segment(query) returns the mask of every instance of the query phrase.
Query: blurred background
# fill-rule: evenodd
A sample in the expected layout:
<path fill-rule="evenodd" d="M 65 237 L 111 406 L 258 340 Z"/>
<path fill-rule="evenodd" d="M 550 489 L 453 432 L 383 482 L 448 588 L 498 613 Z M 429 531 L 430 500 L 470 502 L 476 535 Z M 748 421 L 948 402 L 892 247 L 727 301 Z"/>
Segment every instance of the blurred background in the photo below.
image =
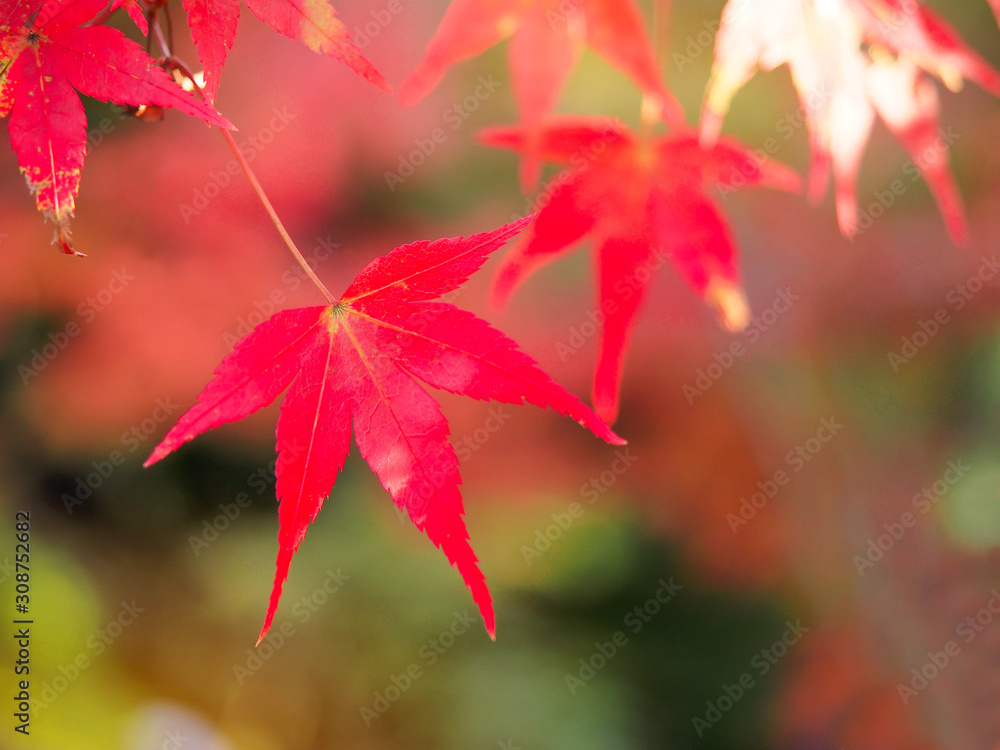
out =
<path fill-rule="evenodd" d="M 953 247 L 931 197 L 901 147 L 877 124 L 862 166 L 862 234 L 851 244 L 838 235 L 831 198 L 814 207 L 799 196 L 749 191 L 726 196 L 758 333 L 729 336 L 668 268 L 659 272 L 626 363 L 619 432 L 630 444 L 615 450 L 551 411 L 484 404 L 439 393 L 461 456 L 468 527 L 497 603 L 497 642 L 490 642 L 461 578 L 396 509 L 356 451 L 295 559 L 270 637 L 254 648 L 272 582 L 277 530 L 273 468 L 276 406 L 200 438 L 148 471 L 140 464 L 239 338 L 276 309 L 319 304 L 243 178 L 225 174 L 232 156 L 219 134 L 174 111 L 161 123 L 139 122 L 100 102 L 87 101 L 91 139 L 74 229 L 83 260 L 63 256 L 52 245 L 9 149 L 0 149 L 0 599 L 12 612 L 15 511 L 31 511 L 31 737 L 14 735 L 11 703 L 5 704 L 1 746 L 75 750 L 413 748 L 504 750 L 643 748 L 997 748 L 1000 744 L 1000 291 L 996 255 L 1000 249 L 1000 105 L 972 85 L 960 93 L 941 92 L 952 158 L 972 227 L 968 248 Z M 339 65 L 271 32 L 244 10 L 217 102 L 253 155 L 252 164 L 291 233 L 331 290 L 338 294 L 369 260 L 404 242 L 487 230 L 527 212 L 513 155 L 476 146 L 476 129 L 515 120 L 503 45 L 453 70 L 427 100 L 408 111 Z M 590 258 L 582 251 L 533 276 L 503 312 L 488 307 L 485 291 L 499 256 L 468 284 L 458 303 L 502 327 L 571 392 L 588 395 L 596 352 Z M 418 62 L 446 4 L 341 0 L 335 6 L 366 54 L 395 85 Z M 777 137 L 776 158 L 805 172 L 808 144 L 785 68 L 755 77 L 736 98 L 725 129 L 755 148 Z M 708 76 L 721 1 L 676 3 L 667 73 L 693 123 Z M 638 122 L 639 96 L 623 76 L 588 51 L 559 109 Z M 978 52 L 1000 66 L 1000 32 L 985 2 L 935 4 Z M 0 637 L 4 695 L 11 698 L 15 642 Z M 421 160 L 409 156 L 439 126 L 448 136 Z M 174 3 L 178 54 L 196 60 Z M 906 187 L 888 206 L 879 198 L 896 179 Z M 476 96 L 480 75 L 500 82 L 494 93 Z M 746 345 L 740 357 L 725 354 L 737 338 Z"/>

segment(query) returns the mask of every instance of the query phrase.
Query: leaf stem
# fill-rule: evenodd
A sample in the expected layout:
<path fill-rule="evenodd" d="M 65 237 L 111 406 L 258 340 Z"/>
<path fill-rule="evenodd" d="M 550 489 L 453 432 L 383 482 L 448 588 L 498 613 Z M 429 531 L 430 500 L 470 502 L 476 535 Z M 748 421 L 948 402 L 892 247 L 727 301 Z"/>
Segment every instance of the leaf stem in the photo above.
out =
<path fill-rule="evenodd" d="M 150 29 L 152 33 L 147 38 L 147 43 L 155 36 L 157 41 L 165 55 L 169 58 L 172 58 L 172 54 L 171 47 L 164 35 L 157 16 L 157 9 L 154 8 L 151 13 L 150 24 Z M 188 76 L 192 83 L 196 88 L 200 97 L 204 99 L 203 94 L 192 77 Z M 177 65 L 177 67 L 187 76 L 190 71 L 186 70 L 186 66 Z"/>
<path fill-rule="evenodd" d="M 306 274 L 331 305 L 337 301 L 309 265 L 286 229 L 249 164 L 228 130 L 217 128 L 229 146 L 257 196 L 285 244 Z M 204 100 L 204 93 L 193 72 L 185 63 L 171 54 L 169 45 L 156 18 L 151 25 L 158 42 L 166 56 L 165 62 L 181 73 L 190 83 L 199 97 Z"/>
<path fill-rule="evenodd" d="M 229 131 L 218 128 L 232 151 L 268 215 L 291 253 L 310 279 L 329 302 L 333 304 L 337 301 L 311 268 L 288 233 L 250 166 Z"/>

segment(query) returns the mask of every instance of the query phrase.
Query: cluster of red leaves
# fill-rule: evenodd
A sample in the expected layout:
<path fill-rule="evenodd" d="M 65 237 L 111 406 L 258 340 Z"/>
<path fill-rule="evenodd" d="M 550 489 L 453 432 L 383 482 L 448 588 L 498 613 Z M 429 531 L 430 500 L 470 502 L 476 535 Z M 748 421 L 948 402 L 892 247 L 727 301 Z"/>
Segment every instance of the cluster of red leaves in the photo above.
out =
<path fill-rule="evenodd" d="M 664 86 L 656 56 L 646 34 L 642 16 L 633 0 L 537 0 L 533 3 L 514 0 L 453 0 L 422 61 L 400 86 L 399 97 L 403 104 L 413 104 L 423 98 L 442 78 L 449 67 L 460 61 L 477 55 L 507 37 L 511 37 L 508 56 L 514 92 L 523 125 L 530 137 L 522 153 L 521 183 L 527 190 L 535 186 L 540 175 L 538 143 L 533 138 L 538 135 L 542 117 L 552 110 L 585 44 L 626 73 L 648 98 L 648 105 L 676 126 L 684 123 L 684 116 L 680 107 Z"/>

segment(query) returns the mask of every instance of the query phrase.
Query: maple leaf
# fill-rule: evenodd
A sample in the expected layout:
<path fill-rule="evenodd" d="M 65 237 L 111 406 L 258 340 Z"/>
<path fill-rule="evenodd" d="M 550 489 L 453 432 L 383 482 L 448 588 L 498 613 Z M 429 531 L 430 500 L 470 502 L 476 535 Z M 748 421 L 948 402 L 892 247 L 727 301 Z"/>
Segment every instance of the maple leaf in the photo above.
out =
<path fill-rule="evenodd" d="M 114 0 L 110 9 L 116 10 L 120 8 L 124 8 L 129 17 L 133 21 L 144 36 L 148 36 L 149 30 L 149 22 L 141 6 L 139 5 L 138 0 Z"/>
<path fill-rule="evenodd" d="M 707 150 L 700 146 L 696 134 L 688 133 L 642 139 L 614 121 L 577 117 L 551 118 L 543 128 L 539 148 L 543 159 L 560 165 L 576 164 L 582 155 L 589 157 L 581 169 L 565 171 L 542 191 L 548 200 L 540 210 L 530 232 L 505 259 L 494 280 L 493 299 L 503 305 L 515 289 L 532 271 L 572 250 L 585 236 L 592 235 L 597 258 L 599 302 L 596 313 L 604 322 L 593 388 L 594 411 L 610 424 L 617 417 L 622 364 L 630 332 L 652 274 L 667 259 L 687 284 L 716 309 L 725 328 L 735 331 L 747 325 L 749 314 L 740 283 L 737 253 L 729 228 L 716 203 L 705 193 L 705 184 L 732 191 L 737 186 L 764 186 L 791 191 L 800 190 L 800 177 L 788 168 L 768 159 L 762 162 L 735 141 L 723 139 Z M 529 139 L 522 128 L 498 128 L 482 130 L 480 140 L 487 145 L 521 151 Z"/>
<path fill-rule="evenodd" d="M 962 244 L 968 236 L 963 206 L 949 168 L 947 142 L 940 136 L 938 91 L 927 74 L 932 74 L 956 91 L 965 78 L 1000 96 L 1000 75 L 963 43 L 957 32 L 928 8 L 912 0 L 731 0 L 725 8 L 716 41 L 713 70 L 702 112 L 702 142 L 709 145 L 716 139 L 731 99 L 758 67 L 767 71 L 787 62 L 807 119 L 812 160 L 808 193 L 813 202 L 822 198 L 832 168 L 839 227 L 844 235 L 852 238 L 858 230 L 857 173 L 876 113 L 903 144 L 932 191 L 955 243 Z"/>
<path fill-rule="evenodd" d="M 384 77 L 353 43 L 343 23 L 337 19 L 335 9 L 325 0 L 244 0 L 244 4 L 256 17 L 276 31 L 287 37 L 299 40 L 312 50 L 339 60 L 371 83 L 391 93 L 392 87 Z M 234 44 L 240 12 L 239 0 L 183 0 L 192 36 L 205 71 L 204 94 L 211 103 L 217 95 L 221 73 L 228 52 Z"/>
<path fill-rule="evenodd" d="M 649 106 L 660 111 L 665 119 L 676 124 L 684 124 L 684 115 L 679 105 L 663 84 L 656 57 L 646 32 L 642 15 L 633 0 L 453 0 L 422 60 L 400 85 L 398 97 L 404 105 L 415 104 L 436 86 L 450 66 L 475 56 L 509 36 L 508 62 L 522 125 L 534 136 L 543 116 L 553 108 L 585 44 L 630 76 L 649 99 Z M 527 190 L 537 184 L 540 173 L 539 156 L 535 148 L 527 148 L 522 155 L 521 183 Z"/>
<path fill-rule="evenodd" d="M 351 424 L 359 450 L 396 503 L 458 569 L 481 611 L 489 635 L 494 636 L 495 624 L 490 594 L 469 543 L 464 521 L 457 456 L 448 440 L 448 425 L 437 404 L 417 382 L 476 399 L 547 406 L 576 420 L 607 441 L 618 445 L 624 442 L 581 402 L 550 379 L 514 342 L 475 315 L 434 299 L 460 286 L 493 252 L 526 225 L 525 219 L 488 233 L 401 246 L 366 266 L 335 305 L 281 311 L 257 327 L 224 359 L 193 407 L 183 415 L 145 462 L 148 467 L 204 431 L 244 417 L 269 404 L 288 387 L 277 425 L 276 489 L 279 500 L 279 547 L 276 575 L 261 639 L 270 627 L 294 552 L 333 486 L 350 448 Z"/>
<path fill-rule="evenodd" d="M 19 166 L 36 198 L 37 209 L 56 226 L 56 239 L 65 252 L 74 254 L 69 222 L 74 210 L 87 145 L 86 118 L 82 102 L 73 89 L 97 99 L 138 106 L 151 104 L 179 109 L 217 126 L 232 129 L 232 125 L 212 108 L 184 91 L 138 44 L 126 38 L 120 31 L 102 26 L 81 27 L 107 6 L 107 0 L 6 0 L 0 6 L 0 116 L 9 116 L 8 129 Z M 29 24 L 29 18 L 37 11 L 37 17 Z"/>

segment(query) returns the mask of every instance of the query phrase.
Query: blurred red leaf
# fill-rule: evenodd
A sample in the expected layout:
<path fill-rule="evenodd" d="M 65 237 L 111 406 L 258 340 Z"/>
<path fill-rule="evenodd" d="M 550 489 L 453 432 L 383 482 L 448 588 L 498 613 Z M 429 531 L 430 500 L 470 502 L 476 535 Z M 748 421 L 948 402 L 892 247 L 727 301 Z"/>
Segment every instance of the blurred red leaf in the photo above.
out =
<path fill-rule="evenodd" d="M 399 97 L 403 105 L 415 104 L 434 88 L 453 64 L 477 55 L 506 38 L 511 37 L 508 58 L 514 90 L 523 125 L 532 132 L 539 126 L 542 117 L 554 107 L 566 81 L 586 44 L 632 78 L 650 100 L 650 104 L 661 111 L 670 122 L 684 123 L 683 111 L 664 87 L 655 54 L 645 31 L 643 18 L 633 0 L 579 0 L 569 3 L 558 0 L 453 0 L 435 36 L 428 45 L 426 55 L 400 86 Z M 522 155 L 522 182 L 526 189 L 533 187 L 539 179 L 538 156 L 533 149 L 525 149 Z"/>
<path fill-rule="evenodd" d="M 569 250 L 587 235 L 593 235 L 598 258 L 599 290 L 598 316 L 604 323 L 601 351 L 595 375 L 593 396 L 596 412 L 611 423 L 617 416 L 623 355 L 634 319 L 643 300 L 652 272 L 669 261 L 687 283 L 718 310 L 724 327 L 739 331 L 748 321 L 748 310 L 740 284 L 736 249 L 724 216 L 704 188 L 705 182 L 733 191 L 737 186 L 758 185 L 793 191 L 801 187 L 798 175 L 774 161 L 761 162 L 749 151 L 729 139 L 703 150 L 694 134 L 639 139 L 630 131 L 607 120 L 569 117 L 551 121 L 544 126 L 537 146 L 544 160 L 581 168 L 561 173 L 544 191 L 548 196 L 526 240 L 507 256 L 494 281 L 494 299 L 502 304 L 531 272 Z M 483 131 L 481 140 L 488 145 L 524 151 L 530 136 L 520 128 L 493 128 Z"/>
<path fill-rule="evenodd" d="M 938 92 L 925 73 L 932 73 L 954 91 L 961 87 L 964 78 L 975 82 L 993 94 L 1000 95 L 1000 75 L 962 41 L 957 32 L 928 8 L 911 0 L 838 0 L 820 5 L 802 0 L 768 0 L 752 4 L 733 0 L 725 7 L 716 42 L 714 66 L 702 113 L 702 143 L 714 143 L 732 97 L 759 68 L 767 71 L 787 62 L 809 125 L 812 162 L 809 195 L 814 201 L 822 198 L 831 168 L 834 176 L 838 221 L 843 234 L 851 238 L 858 229 L 856 187 L 859 165 L 876 113 L 903 144 L 935 195 L 951 236 L 958 245 L 964 243 L 967 233 L 964 211 L 948 165 L 948 138 L 940 135 Z"/>
<path fill-rule="evenodd" d="M 365 79 L 386 91 L 392 92 L 391 86 L 373 64 L 364 57 L 352 41 L 343 23 L 336 18 L 336 11 L 324 0 L 244 0 L 246 7 L 262 21 L 284 36 L 301 41 L 312 50 L 329 56 L 342 62 Z M 204 90 L 207 99 L 213 102 L 217 94 L 221 73 L 227 54 L 235 40 L 240 11 L 238 0 L 184 0 L 192 36 L 205 69 L 206 80 Z"/>
<path fill-rule="evenodd" d="M 581 402 L 551 380 L 515 343 L 484 321 L 449 304 L 430 301 L 460 286 L 492 253 L 527 224 L 526 218 L 485 234 L 404 245 L 368 264 L 335 305 L 281 311 L 259 326 L 225 358 L 193 407 L 184 414 L 146 461 L 148 467 L 204 431 L 244 417 L 269 404 L 290 385 L 278 423 L 276 476 L 280 526 L 277 571 L 261 639 L 271 624 L 292 557 L 331 489 L 350 449 L 351 422 L 359 450 L 397 504 L 459 570 L 477 603 L 492 638 L 495 628 L 491 597 L 469 542 L 464 522 L 457 457 L 448 439 L 448 425 L 437 404 L 418 384 L 417 378 L 437 388 L 483 400 L 535 404 L 572 417 L 610 443 L 624 443 Z"/>

